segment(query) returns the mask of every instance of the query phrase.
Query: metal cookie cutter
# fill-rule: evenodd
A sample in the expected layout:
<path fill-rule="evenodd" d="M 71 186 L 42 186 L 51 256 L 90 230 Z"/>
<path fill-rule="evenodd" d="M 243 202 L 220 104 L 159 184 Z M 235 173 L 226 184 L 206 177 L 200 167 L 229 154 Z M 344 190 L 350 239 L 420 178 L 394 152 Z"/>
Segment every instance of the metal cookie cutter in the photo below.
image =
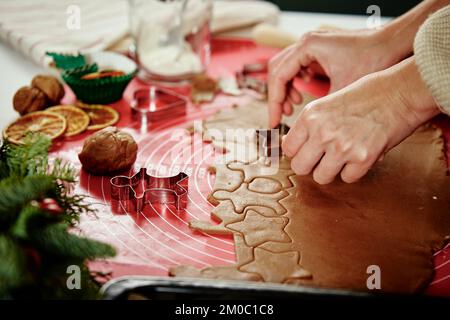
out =
<path fill-rule="evenodd" d="M 147 174 L 146 168 L 141 168 L 136 174 L 131 177 L 125 176 L 118 176 L 111 178 L 110 182 L 111 188 L 111 199 L 120 201 L 121 205 L 127 210 L 141 211 L 147 203 L 152 203 L 173 204 L 179 210 L 184 209 L 187 203 L 188 187 L 188 175 L 182 172 L 174 176 L 166 177 L 157 177 Z"/>
<path fill-rule="evenodd" d="M 254 76 L 257 73 L 262 73 L 267 72 L 267 63 L 255 63 L 253 64 L 245 64 L 242 70 L 236 73 L 236 80 L 239 88 L 246 88 L 251 89 L 263 95 L 267 94 L 267 82 L 261 79 Z"/>
<path fill-rule="evenodd" d="M 168 90 L 151 86 L 150 88 L 142 89 L 135 91 L 131 105 L 133 116 L 138 118 L 142 122 L 152 122 L 185 115 L 187 106 L 187 98 L 175 92 Z"/>
<path fill-rule="evenodd" d="M 285 124 L 279 124 L 278 126 L 272 129 L 256 129 L 256 138 L 258 154 L 262 156 L 270 158 L 273 157 L 280 157 L 282 154 L 281 146 L 281 142 L 282 136 L 286 135 L 289 131 L 290 127 Z"/>

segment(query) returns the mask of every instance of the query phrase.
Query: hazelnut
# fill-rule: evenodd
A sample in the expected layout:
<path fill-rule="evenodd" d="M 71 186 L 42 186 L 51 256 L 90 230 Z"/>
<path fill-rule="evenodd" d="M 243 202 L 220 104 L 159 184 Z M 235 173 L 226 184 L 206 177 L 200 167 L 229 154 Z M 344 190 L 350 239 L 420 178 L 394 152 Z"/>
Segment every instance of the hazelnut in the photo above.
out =
<path fill-rule="evenodd" d="M 52 104 L 59 104 L 64 95 L 64 89 L 58 79 L 52 76 L 40 75 L 36 75 L 32 80 L 31 85 L 36 88 L 42 91 L 47 97 L 48 101 Z"/>
<path fill-rule="evenodd" d="M 105 174 L 109 174 L 128 169 L 133 165 L 136 159 L 138 146 L 131 135 L 127 133 L 119 131 L 116 127 L 107 127 L 89 136 L 85 141 L 82 150 L 79 155 L 79 159 L 84 169 L 93 174 L 97 174 L 101 175 Z"/>
<path fill-rule="evenodd" d="M 14 109 L 22 115 L 24 115 L 28 113 L 45 109 L 47 107 L 48 103 L 46 96 L 43 92 L 36 88 L 26 86 L 19 89 L 15 94 L 13 98 L 13 103 Z"/>

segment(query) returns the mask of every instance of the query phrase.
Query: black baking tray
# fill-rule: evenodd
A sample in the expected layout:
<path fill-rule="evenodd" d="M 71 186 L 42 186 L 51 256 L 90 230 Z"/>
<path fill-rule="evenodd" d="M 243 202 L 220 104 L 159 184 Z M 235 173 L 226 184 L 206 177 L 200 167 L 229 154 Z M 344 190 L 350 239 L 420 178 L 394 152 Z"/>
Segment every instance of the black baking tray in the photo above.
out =
<path fill-rule="evenodd" d="M 392 300 L 429 300 L 450 302 L 450 299 L 441 298 L 422 295 L 398 295 L 375 292 L 361 292 L 341 290 L 317 288 L 293 285 L 247 282 L 237 281 L 182 278 L 177 278 L 142 276 L 128 276 L 111 280 L 102 287 L 101 291 L 105 300 L 129 300 L 137 299 L 160 300 L 213 300 L 274 299 L 294 299 L 315 302 L 324 300 L 345 301 Z"/>

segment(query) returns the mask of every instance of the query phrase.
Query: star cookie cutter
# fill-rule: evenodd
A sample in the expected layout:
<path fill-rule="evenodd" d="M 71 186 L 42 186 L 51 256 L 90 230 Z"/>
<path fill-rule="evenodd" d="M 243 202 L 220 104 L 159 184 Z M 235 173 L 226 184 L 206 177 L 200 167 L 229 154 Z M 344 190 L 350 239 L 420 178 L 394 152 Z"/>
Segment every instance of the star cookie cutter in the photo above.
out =
<path fill-rule="evenodd" d="M 118 201 L 127 210 L 141 211 L 147 203 L 173 204 L 178 211 L 183 209 L 187 206 L 188 192 L 188 175 L 183 172 L 181 172 L 174 176 L 164 177 L 158 177 L 147 174 L 146 168 L 141 168 L 134 176 L 116 176 L 110 179 L 111 191 L 111 198 Z"/>
<path fill-rule="evenodd" d="M 280 123 L 276 128 L 270 129 L 256 129 L 256 139 L 258 154 L 261 156 L 269 158 L 277 157 L 281 157 L 282 155 L 281 145 L 282 137 L 288 133 L 291 128 L 285 124 Z"/>

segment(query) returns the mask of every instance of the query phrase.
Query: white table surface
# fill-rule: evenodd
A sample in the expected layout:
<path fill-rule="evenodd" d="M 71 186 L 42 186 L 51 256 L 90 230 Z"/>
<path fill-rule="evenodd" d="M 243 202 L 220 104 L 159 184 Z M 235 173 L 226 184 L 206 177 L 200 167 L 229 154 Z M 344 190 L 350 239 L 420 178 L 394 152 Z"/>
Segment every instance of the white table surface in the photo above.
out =
<path fill-rule="evenodd" d="M 14 110 L 12 106 L 12 98 L 17 89 L 30 83 L 31 79 L 38 73 L 45 73 L 46 70 L 30 61 L 20 53 L 15 51 L 4 42 L 0 42 L 0 129 L 5 128 L 5 126 L 19 116 Z M 299 36 L 308 31 L 316 29 L 321 25 L 325 24 L 345 28 L 354 29 L 366 27 L 367 16 L 329 14 L 315 13 L 291 12 L 282 12 L 279 22 L 279 26 L 283 29 L 290 32 L 295 35 Z M 388 18 L 383 18 L 382 22 L 388 21 Z"/>

